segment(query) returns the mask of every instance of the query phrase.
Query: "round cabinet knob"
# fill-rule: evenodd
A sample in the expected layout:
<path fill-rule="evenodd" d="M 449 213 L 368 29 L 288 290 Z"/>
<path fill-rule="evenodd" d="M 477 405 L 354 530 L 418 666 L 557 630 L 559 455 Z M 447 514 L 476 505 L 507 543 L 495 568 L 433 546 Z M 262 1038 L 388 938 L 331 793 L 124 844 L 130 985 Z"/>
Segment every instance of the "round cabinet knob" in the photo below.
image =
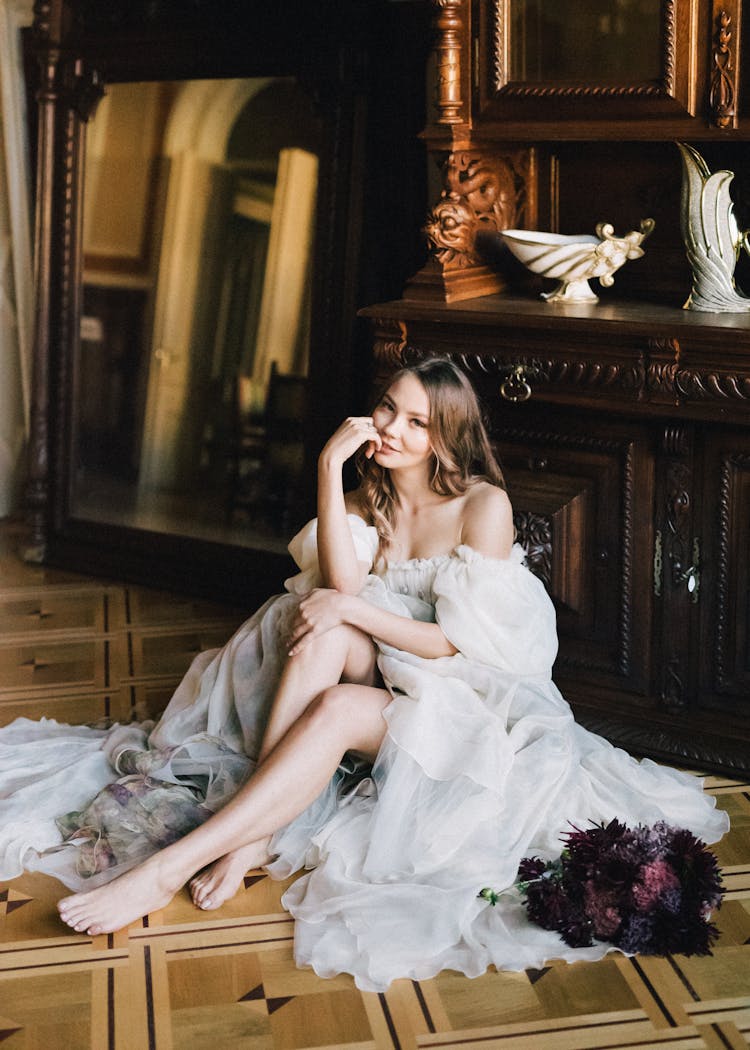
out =
<path fill-rule="evenodd" d="M 516 364 L 502 383 L 500 387 L 500 394 L 503 399 L 513 402 L 520 402 L 528 400 L 531 396 L 532 390 L 525 373 L 524 366 Z"/>

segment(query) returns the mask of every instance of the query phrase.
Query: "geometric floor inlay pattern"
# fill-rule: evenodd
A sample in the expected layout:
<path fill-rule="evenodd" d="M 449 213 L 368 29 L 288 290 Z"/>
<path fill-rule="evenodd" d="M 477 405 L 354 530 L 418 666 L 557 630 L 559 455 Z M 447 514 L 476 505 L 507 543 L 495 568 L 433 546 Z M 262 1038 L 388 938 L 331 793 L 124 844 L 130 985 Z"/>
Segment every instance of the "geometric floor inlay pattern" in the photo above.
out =
<path fill-rule="evenodd" d="M 65 891 L 54 879 L 31 873 L 0 886 L 0 1050 L 213 1050 L 333 1048 L 415 1050 L 603 1050 L 607 1048 L 682 1050 L 745 1050 L 750 1044 L 750 785 L 715 776 L 706 779 L 706 788 L 731 815 L 733 829 L 716 848 L 725 877 L 725 902 L 717 917 L 721 935 L 712 957 L 627 958 L 614 954 L 597 963 L 556 964 L 519 973 L 489 972 L 473 981 L 451 971 L 424 982 L 396 981 L 385 994 L 361 993 L 348 975 L 326 980 L 293 965 L 293 924 L 279 902 L 287 883 L 276 883 L 261 871 L 249 872 L 237 897 L 215 914 L 196 911 L 184 890 L 167 908 L 118 933 L 94 938 L 70 932 L 58 921 L 54 903 Z M 224 642 L 246 611 L 26 565 L 15 554 L 16 531 L 0 527 L 0 721 L 45 715 L 72 722 L 157 715 L 195 652 Z"/>

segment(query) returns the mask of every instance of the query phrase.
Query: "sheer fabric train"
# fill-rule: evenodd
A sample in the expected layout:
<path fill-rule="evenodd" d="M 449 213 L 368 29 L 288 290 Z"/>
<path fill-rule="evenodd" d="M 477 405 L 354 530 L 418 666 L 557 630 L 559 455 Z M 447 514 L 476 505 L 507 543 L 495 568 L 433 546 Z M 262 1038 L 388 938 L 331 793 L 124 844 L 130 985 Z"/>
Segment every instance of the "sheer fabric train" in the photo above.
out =
<path fill-rule="evenodd" d="M 344 762 L 319 799 L 274 838 L 270 874 L 280 879 L 307 868 L 285 893 L 283 903 L 295 917 L 295 956 L 322 976 L 350 972 L 362 990 L 383 990 L 394 978 L 424 979 L 447 967 L 476 977 L 491 964 L 504 969 L 538 967 L 552 958 L 595 960 L 606 953 L 608 945 L 572 950 L 556 934 L 531 925 L 512 891 L 494 908 L 476 896 L 482 887 L 511 888 L 522 856 L 557 857 L 568 825 L 618 818 L 630 824 L 667 820 L 713 843 L 728 829 L 728 820 L 692 776 L 631 756 L 577 725 L 550 677 L 557 646 L 554 609 L 541 582 L 527 569 L 519 545 L 507 560 L 489 559 L 461 545 L 449 555 L 394 564 L 368 575 L 361 596 L 398 614 L 438 622 L 459 653 L 432 661 L 380 644 L 379 665 L 393 700 L 386 709 L 387 734 L 372 770 Z M 315 520 L 294 537 L 289 549 L 301 570 L 218 650 L 198 655 L 158 723 L 100 729 L 18 719 L 0 732 L 0 880 L 12 879 L 25 868 L 51 873 L 76 890 L 107 881 L 201 822 L 224 803 L 251 772 L 284 654 L 282 644 L 300 596 L 319 583 Z M 376 531 L 352 514 L 349 519 L 359 558 L 372 566 L 377 546 Z"/>

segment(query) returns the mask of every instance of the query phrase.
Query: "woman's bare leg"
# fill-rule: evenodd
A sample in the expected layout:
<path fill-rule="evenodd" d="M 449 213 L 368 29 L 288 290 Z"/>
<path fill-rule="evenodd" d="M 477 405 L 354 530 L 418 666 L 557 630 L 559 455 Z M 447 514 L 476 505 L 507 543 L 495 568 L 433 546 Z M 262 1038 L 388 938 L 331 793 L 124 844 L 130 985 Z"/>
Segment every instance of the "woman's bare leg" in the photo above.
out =
<path fill-rule="evenodd" d="M 286 733 L 256 773 L 223 808 L 195 830 L 108 885 L 63 899 L 58 906 L 62 920 L 74 929 L 94 935 L 119 929 L 152 911 L 165 906 L 193 873 L 235 848 L 265 839 L 298 815 L 321 793 L 347 749 L 375 758 L 387 728 L 382 715 L 391 698 L 385 689 L 345 684 L 325 690 Z"/>
<path fill-rule="evenodd" d="M 369 636 L 349 625 L 341 625 L 312 640 L 300 653 L 287 659 L 275 695 L 258 757 L 260 765 L 311 702 L 324 690 L 341 682 L 371 686 L 380 685 L 376 662 L 377 647 Z"/>
<path fill-rule="evenodd" d="M 347 625 L 342 625 L 310 643 L 302 652 L 287 660 L 277 688 L 258 758 L 259 766 L 320 691 L 341 681 L 354 684 L 375 685 L 378 679 L 375 647 L 370 637 Z M 269 837 L 230 851 L 193 877 L 188 884 L 194 904 L 205 910 L 216 910 L 236 894 L 248 869 L 262 866 L 270 860 L 268 849 Z"/>

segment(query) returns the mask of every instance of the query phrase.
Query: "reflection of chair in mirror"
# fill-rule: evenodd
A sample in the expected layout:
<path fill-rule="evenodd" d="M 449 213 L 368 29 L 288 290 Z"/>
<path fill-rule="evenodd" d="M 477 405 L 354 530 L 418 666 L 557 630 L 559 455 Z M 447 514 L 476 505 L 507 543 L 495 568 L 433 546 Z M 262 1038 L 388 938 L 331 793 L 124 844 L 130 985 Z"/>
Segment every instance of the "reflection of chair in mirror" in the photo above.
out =
<path fill-rule="evenodd" d="M 252 412 L 252 382 L 247 376 L 237 376 L 235 404 L 235 430 L 228 457 L 228 476 L 227 515 L 230 519 L 236 510 L 244 510 L 252 515 L 266 518 L 278 534 L 289 530 L 296 491 L 304 466 L 304 433 L 307 402 L 307 380 L 305 376 L 279 373 L 276 362 L 272 362 L 264 410 L 260 420 Z"/>

